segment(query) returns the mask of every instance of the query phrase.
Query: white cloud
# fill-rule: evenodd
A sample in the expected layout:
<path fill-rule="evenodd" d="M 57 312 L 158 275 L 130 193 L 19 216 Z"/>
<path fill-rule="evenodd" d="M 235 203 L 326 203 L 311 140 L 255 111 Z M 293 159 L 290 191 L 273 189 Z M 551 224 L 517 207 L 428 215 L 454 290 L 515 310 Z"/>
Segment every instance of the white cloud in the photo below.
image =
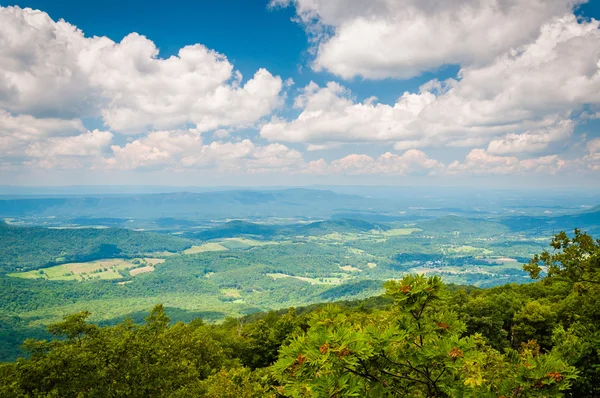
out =
<path fill-rule="evenodd" d="M 184 131 L 156 131 L 148 134 L 148 135 L 128 143 L 124 146 L 113 145 L 111 148 L 113 153 L 113 157 L 106 160 L 107 164 L 112 167 L 124 169 L 133 169 L 161 165 L 171 165 L 176 163 L 177 157 L 183 156 L 201 150 L 203 146 L 202 139 L 200 134 Z"/>
<path fill-rule="evenodd" d="M 595 171 L 600 171 L 600 137 L 595 139 L 591 140 L 587 143 L 587 149 L 590 152 L 581 159 L 581 163 L 590 170 Z"/>
<path fill-rule="evenodd" d="M 70 137 L 53 137 L 43 141 L 38 141 L 29 145 L 25 153 L 31 157 L 40 158 L 63 156 L 75 156 L 79 157 L 98 156 L 102 154 L 103 150 L 107 148 L 112 141 L 113 136 L 112 132 L 95 130 L 93 131 Z"/>
<path fill-rule="evenodd" d="M 0 7 L 0 170 L 12 170 L 18 166 L 54 169 L 166 170 L 174 172 L 203 169 L 243 174 L 268 172 L 337 175 L 452 175 L 546 173 L 587 170 L 600 171 L 600 139 L 587 141 L 587 154 L 574 146 L 567 161 L 556 153 L 571 142 L 577 122 L 597 118 L 600 107 L 600 21 L 577 20 L 570 10 L 579 0 L 477 0 L 436 2 L 411 0 L 276 0 L 272 3 L 293 4 L 315 40 L 315 69 L 326 69 L 346 78 L 360 76 L 368 78 L 407 77 L 449 62 L 462 65 L 457 78 L 441 81 L 434 79 L 422 85 L 417 92 L 404 92 L 392 105 L 381 103 L 373 96 L 359 102 L 347 88 L 333 81 L 322 87 L 312 82 L 299 91 L 293 102 L 300 115 L 289 120 L 274 116 L 260 127 L 260 139 L 245 139 L 240 130 L 256 126 L 282 104 L 292 80 L 285 81 L 262 68 L 246 81 L 225 56 L 198 44 L 182 47 L 175 56 L 161 58 L 154 42 L 133 32 L 117 43 L 106 37 L 88 37 L 66 21 L 53 21 L 46 13 L 17 7 Z M 344 150 L 345 143 L 392 145 L 398 153 L 386 152 L 379 156 L 357 153 L 306 162 L 301 152 L 281 143 L 303 143 L 308 151 Z M 445 165 L 419 149 L 432 147 L 462 147 L 471 149 L 465 159 Z M 88 130 L 81 121 L 89 117 L 103 121 L 110 131 Z M 136 134 L 125 143 L 119 134 Z M 203 135 L 212 130 L 212 143 Z"/>
<path fill-rule="evenodd" d="M 430 123 L 470 126 L 505 125 L 540 119 L 552 115 L 568 115 L 571 110 L 580 108 L 583 104 L 600 104 L 600 21 L 578 22 L 573 14 L 552 20 L 543 26 L 541 33 L 535 42 L 510 51 L 501 56 L 488 65 L 479 67 L 468 67 L 461 69 L 459 81 L 445 94 L 438 97 L 422 114 L 422 119 Z"/>
<path fill-rule="evenodd" d="M 429 157 L 421 151 L 412 149 L 400 155 L 389 152 L 383 154 L 376 158 L 363 154 L 351 154 L 339 159 L 333 161 L 328 164 L 324 159 L 310 162 L 306 167 L 305 172 L 319 174 L 333 174 L 337 173 L 350 174 L 403 175 L 432 175 L 437 173 L 445 168 L 443 164 Z"/>
<path fill-rule="evenodd" d="M 64 120 L 53 118 L 36 118 L 29 115 L 13 115 L 0 109 L 0 155 L 5 157 L 12 156 L 22 156 L 27 146 L 34 142 L 44 139 L 51 136 L 63 136 L 86 131 L 80 120 Z"/>
<path fill-rule="evenodd" d="M 530 131 L 520 134 L 508 134 L 497 140 L 493 140 L 489 143 L 487 151 L 494 154 L 504 154 L 519 153 L 538 152 L 547 148 L 551 143 L 568 139 L 572 135 L 575 124 L 572 120 L 561 120 L 556 125 L 546 128 Z"/>
<path fill-rule="evenodd" d="M 516 157 L 512 156 L 498 156 L 490 154 L 483 149 L 473 149 L 466 157 L 463 163 L 456 161 L 447 166 L 445 173 L 450 175 L 463 174 L 483 175 L 490 174 L 514 174 L 528 172 L 548 173 L 552 174 L 557 172 L 566 166 L 566 162 L 555 155 L 520 160 Z"/>
<path fill-rule="evenodd" d="M 544 25 L 539 36 L 535 41 L 505 53 L 486 65 L 470 66 L 461 69 L 458 80 L 451 79 L 444 82 L 433 80 L 423 85 L 418 93 L 404 93 L 392 106 L 370 100 L 360 103 L 354 101 L 349 90 L 332 81 L 322 88 L 311 82 L 296 99 L 294 104 L 303 111 L 296 119 L 289 121 L 275 118 L 261 127 L 261 136 L 272 141 L 303 142 L 316 145 L 353 142 L 395 142 L 395 150 L 436 146 L 461 146 L 468 147 L 489 145 L 490 152 L 500 154 L 540 151 L 550 144 L 567 138 L 577 121 L 570 120 L 574 112 L 586 105 L 600 105 L 600 21 L 578 21 L 572 14 L 551 20 Z"/>
<path fill-rule="evenodd" d="M 86 161 L 90 159 L 84 159 L 73 157 L 50 157 L 46 158 L 35 158 L 23 162 L 22 166 L 33 169 L 48 169 L 61 170 L 82 169 L 90 167 L 89 161 Z"/>
<path fill-rule="evenodd" d="M 325 69 L 344 78 L 359 76 L 368 78 L 411 77 L 445 64 L 473 65 L 486 63 L 509 49 L 525 44 L 535 38 L 540 28 L 548 19 L 571 12 L 573 7 L 586 0 L 453 0 L 446 1 L 396 0 L 271 0 L 271 6 L 294 4 L 299 19 L 312 37 L 316 58 L 312 67 L 317 70 Z"/>
<path fill-rule="evenodd" d="M 269 123 L 263 125 L 260 131 L 261 136 L 272 141 L 303 142 L 319 143 L 334 142 L 385 141 L 402 138 L 408 139 L 419 137 L 418 133 L 409 129 L 409 124 L 417 119 L 417 115 L 427 104 L 436 98 L 431 92 L 420 95 L 405 93 L 394 106 L 376 104 L 372 102 L 358 103 L 353 102 L 350 92 L 345 88 L 334 82 L 329 82 L 326 87 L 320 88 L 312 81 L 295 100 L 295 106 L 303 109 L 301 113 L 295 120 L 289 122 L 275 118 Z"/>
<path fill-rule="evenodd" d="M 259 69 L 253 77 L 242 85 L 242 76 L 224 56 L 199 44 L 184 47 L 177 54 L 166 59 L 158 58 L 158 50 L 152 41 L 135 33 L 130 34 L 117 44 L 106 37 L 86 38 L 81 30 L 63 20 L 55 22 L 44 12 L 16 7 L 0 7 L 0 107 L 14 113 L 27 113 L 38 117 L 49 116 L 64 118 L 101 116 L 108 127 L 115 131 L 138 133 L 142 130 L 154 128 L 165 129 L 193 123 L 200 132 L 223 127 L 249 126 L 271 112 L 281 101 L 279 94 L 283 85 L 281 78 L 272 76 L 266 69 Z"/>
<path fill-rule="evenodd" d="M 288 171 L 294 168 L 300 168 L 304 164 L 301 153 L 280 144 L 256 145 L 247 139 L 237 142 L 225 142 L 215 141 L 208 144 L 204 144 L 200 135 L 194 132 L 178 131 L 162 131 L 149 133 L 146 137 L 137 139 L 123 146 L 112 146 L 113 157 L 104 160 L 109 168 L 130 169 L 165 166 L 177 171 L 193 168 L 213 168 L 223 171 L 260 172 L 269 170 L 280 171 Z"/>
<path fill-rule="evenodd" d="M 304 166 L 304 162 L 301 153 L 282 144 L 257 145 L 247 139 L 237 142 L 213 142 L 202 147 L 200 151 L 194 153 L 181 159 L 181 167 L 206 168 L 215 168 L 222 171 L 235 171 L 245 173 L 251 173 L 271 171 L 281 172 L 296 171 Z"/>

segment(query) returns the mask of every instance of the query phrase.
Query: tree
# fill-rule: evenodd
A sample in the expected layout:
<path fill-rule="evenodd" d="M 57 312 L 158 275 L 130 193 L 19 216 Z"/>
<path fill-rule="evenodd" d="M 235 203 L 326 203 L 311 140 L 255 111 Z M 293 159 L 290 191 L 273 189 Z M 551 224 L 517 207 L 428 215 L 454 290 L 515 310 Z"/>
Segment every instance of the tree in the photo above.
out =
<path fill-rule="evenodd" d="M 554 236 L 550 245 L 554 249 L 553 253 L 546 251 L 538 255 L 536 254 L 530 262 L 524 266 L 524 270 L 530 273 L 532 279 L 539 279 L 543 270 L 549 278 L 556 276 L 566 278 L 574 282 L 581 282 L 593 284 L 600 284 L 600 240 L 595 240 L 588 234 L 578 229 L 574 229 L 574 238 L 570 238 L 565 232 L 561 232 Z"/>
<path fill-rule="evenodd" d="M 224 366 L 232 365 L 225 356 L 219 342 L 212 337 L 210 329 L 200 323 L 187 325 L 180 323 L 171 326 L 161 305 L 155 307 L 144 325 L 136 325 L 130 319 L 114 327 L 98 327 L 85 322 L 90 313 L 79 313 L 65 317 L 64 321 L 49 327 L 54 335 L 67 337 L 62 340 L 28 340 L 25 347 L 31 354 L 31 359 L 20 359 L 15 363 L 0 368 L 0 396 L 53 397 L 159 397 L 168 396 L 197 383 L 217 372 Z"/>
<path fill-rule="evenodd" d="M 533 396 L 561 396 L 561 392 L 568 388 L 576 372 L 553 354 L 543 354 L 526 346 L 519 352 L 511 350 L 504 356 L 486 344 L 480 335 L 461 337 L 465 327 L 455 314 L 442 305 L 443 287 L 440 278 L 408 275 L 401 280 L 386 283 L 386 293 L 394 299 L 394 306 L 388 311 L 381 311 L 368 316 L 357 314 L 347 315 L 338 307 L 330 306 L 312 316 L 308 332 L 295 338 L 290 344 L 282 348 L 279 361 L 273 367 L 282 385 L 280 393 L 291 396 L 335 397 L 350 396 L 383 397 L 406 396 L 438 397 Z"/>
<path fill-rule="evenodd" d="M 573 396 L 598 396 L 600 391 L 600 308 L 597 304 L 600 300 L 600 240 L 595 240 L 585 232 L 575 228 L 572 238 L 564 232 L 557 233 L 551 241 L 552 252 L 545 251 L 535 257 L 523 267 L 536 280 L 545 274 L 544 282 L 548 283 L 556 279 L 564 279 L 572 283 L 572 292 L 562 301 L 559 313 L 563 319 L 564 326 L 560 324 L 555 326 L 552 334 L 546 333 L 550 337 L 554 346 L 553 351 L 558 352 L 570 364 L 580 369 L 580 376 L 575 382 L 572 389 Z M 550 326 L 551 321 L 546 320 L 546 331 Z M 540 328 L 536 328 L 536 333 L 541 333 Z"/>

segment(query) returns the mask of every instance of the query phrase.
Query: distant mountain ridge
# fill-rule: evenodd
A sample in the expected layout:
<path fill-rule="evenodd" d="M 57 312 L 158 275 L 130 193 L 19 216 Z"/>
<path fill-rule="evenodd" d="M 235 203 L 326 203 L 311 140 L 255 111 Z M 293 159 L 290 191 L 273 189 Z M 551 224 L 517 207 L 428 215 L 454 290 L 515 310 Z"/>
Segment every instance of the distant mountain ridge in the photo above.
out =
<path fill-rule="evenodd" d="M 355 195 L 339 194 L 332 191 L 296 188 L 284 190 L 264 191 L 243 190 L 194 193 L 184 192 L 157 194 L 145 194 L 110 196 L 94 196 L 55 198 L 17 198 L 0 200 L 0 217 L 47 216 L 63 217 L 134 218 L 154 219 L 179 217 L 192 218 L 244 218 L 250 215 L 261 217 L 275 216 L 280 217 L 295 217 L 310 214 L 316 217 L 323 217 L 338 211 L 357 210 L 379 204 L 378 200 Z"/>
<path fill-rule="evenodd" d="M 508 229 L 507 227 L 494 221 L 492 221 L 485 219 L 471 219 L 453 215 L 446 215 L 438 218 L 417 223 L 417 226 L 428 233 L 451 233 L 457 231 L 468 234 L 479 234 L 498 233 Z"/>
<path fill-rule="evenodd" d="M 357 219 L 334 219 L 303 224 L 273 225 L 255 223 L 239 220 L 234 220 L 206 230 L 185 234 L 189 237 L 205 240 L 236 237 L 245 235 L 249 236 L 265 238 L 271 238 L 278 235 L 295 236 L 305 236 L 309 235 L 314 236 L 324 235 L 337 232 L 342 233 L 365 232 L 375 230 L 388 231 L 391 227 L 385 224 L 375 223 Z"/>
<path fill-rule="evenodd" d="M 587 230 L 592 233 L 596 233 L 600 232 L 600 204 L 589 209 L 577 213 L 565 215 L 541 217 L 525 216 L 507 217 L 500 222 L 514 231 L 522 230 L 525 231 L 534 231 L 545 230 L 558 232 L 562 230 L 571 231 L 575 228 Z"/>

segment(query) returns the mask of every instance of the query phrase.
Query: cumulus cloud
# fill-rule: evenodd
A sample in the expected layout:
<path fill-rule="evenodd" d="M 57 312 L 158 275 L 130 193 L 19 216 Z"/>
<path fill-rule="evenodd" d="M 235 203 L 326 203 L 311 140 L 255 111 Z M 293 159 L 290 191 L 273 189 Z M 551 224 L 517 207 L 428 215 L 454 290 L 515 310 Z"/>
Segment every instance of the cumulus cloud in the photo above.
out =
<path fill-rule="evenodd" d="M 299 22 L 305 26 L 312 39 L 316 56 L 312 67 L 317 71 L 325 69 L 346 79 L 358 76 L 376 79 L 390 77 L 407 78 L 446 64 L 472 65 L 485 64 L 504 52 L 529 42 L 536 37 L 541 26 L 550 18 L 570 13 L 576 5 L 586 0 L 453 0 L 447 1 L 391 0 L 271 0 L 271 6 L 295 6 Z"/>
<path fill-rule="evenodd" d="M 153 166 L 174 164 L 178 158 L 186 154 L 201 150 L 203 146 L 201 135 L 192 132 L 184 131 L 156 131 L 130 142 L 123 146 L 114 145 L 110 147 L 114 156 L 105 160 L 109 166 L 122 169 L 133 169 Z"/>
<path fill-rule="evenodd" d="M 227 142 L 215 141 L 207 144 L 203 143 L 201 136 L 195 132 L 181 131 L 160 131 L 150 133 L 145 137 L 137 139 L 123 146 L 112 145 L 113 156 L 104 160 L 109 168 L 126 169 L 149 168 L 159 166 L 167 166 L 176 171 L 195 168 L 214 168 L 223 171 L 260 172 L 271 170 L 276 171 L 285 171 L 301 167 L 304 163 L 301 153 L 280 144 L 257 145 L 247 139 L 237 142 Z"/>
<path fill-rule="evenodd" d="M 412 149 L 400 155 L 389 152 L 383 154 L 376 158 L 363 154 L 351 154 L 339 159 L 333 160 L 329 164 L 323 159 L 310 162 L 303 171 L 307 173 L 324 174 L 331 174 L 340 173 L 353 175 L 354 174 L 398 175 L 433 175 L 444 169 L 444 165 L 436 160 L 429 158 L 426 154 L 421 151 Z"/>
<path fill-rule="evenodd" d="M 600 171 L 600 139 L 587 141 L 587 152 L 564 158 L 555 154 L 572 140 L 577 123 L 598 118 L 600 106 L 600 21 L 577 19 L 571 11 L 581 0 L 475 0 L 459 1 L 373 0 L 274 0 L 271 4 L 294 5 L 314 41 L 314 69 L 327 70 L 344 78 L 359 76 L 365 78 L 409 77 L 447 63 L 461 65 L 457 78 L 425 82 L 416 92 L 403 92 L 393 104 L 380 103 L 375 96 L 359 101 L 346 86 L 333 81 L 320 86 L 313 82 L 298 91 L 293 101 L 297 117 L 270 116 L 283 103 L 292 80 L 285 81 L 261 68 L 246 81 L 225 56 L 199 44 L 183 47 L 174 56 L 162 57 L 153 41 L 133 32 L 117 42 L 105 37 L 87 37 L 76 27 L 62 20 L 54 21 L 44 12 L 16 7 L 0 7 L 0 170 L 13 170 L 18 164 L 36 168 L 76 168 L 122 170 L 167 170 L 175 172 L 203 169 L 241 173 L 281 172 L 335 175 L 340 174 L 444 176 L 479 174 L 557 173 L 568 169 Z M 397 153 L 386 152 L 378 156 L 345 152 L 331 160 L 331 152 L 309 163 L 293 145 L 304 144 L 307 151 L 345 150 L 350 143 L 392 146 Z M 466 158 L 445 164 L 425 154 L 429 147 L 462 147 L 471 149 Z M 90 131 L 81 123 L 88 118 L 103 122 L 107 128 Z M 249 139 L 237 134 L 245 127 L 259 128 L 260 137 Z"/>
<path fill-rule="evenodd" d="M 376 175 L 403 176 L 409 175 L 416 176 L 435 176 L 477 175 L 533 173 L 554 174 L 564 170 L 569 166 L 568 162 L 555 155 L 521 159 L 513 156 L 495 156 L 482 149 L 474 149 L 467 155 L 463 161 L 455 161 L 447 165 L 430 157 L 422 151 L 413 149 L 407 151 L 400 155 L 387 152 L 375 158 L 365 154 L 353 154 L 328 162 L 322 159 L 309 162 L 303 169 L 303 173 L 318 174 Z"/>
<path fill-rule="evenodd" d="M 5 111 L 0 109 L 0 154 L 4 157 L 19 156 L 23 155 L 27 146 L 36 141 L 45 139 L 52 136 L 62 136 L 84 132 L 86 131 L 80 120 L 63 120 L 55 118 L 36 118 L 29 115 L 13 115 Z"/>
<path fill-rule="evenodd" d="M 481 67 L 467 67 L 460 70 L 460 80 L 445 94 L 437 98 L 423 113 L 422 118 L 430 122 L 448 123 L 475 126 L 521 123 L 528 120 L 537 120 L 550 114 L 565 114 L 586 104 L 599 104 L 600 98 L 600 21 L 579 22 L 573 14 L 554 19 L 543 26 L 539 37 L 533 42 L 505 53 L 489 64 Z"/>
<path fill-rule="evenodd" d="M 587 143 L 588 154 L 581 159 L 581 163 L 588 169 L 594 171 L 600 171 L 600 137 L 595 139 L 591 140 Z"/>
<path fill-rule="evenodd" d="M 430 93 L 418 94 L 405 93 L 394 106 L 376 103 L 369 101 L 362 103 L 355 103 L 347 89 L 335 82 L 330 82 L 324 87 L 320 87 L 312 81 L 295 100 L 295 106 L 302 109 L 301 114 L 294 120 L 290 122 L 276 118 L 262 126 L 260 132 L 261 136 L 269 140 L 277 140 L 291 142 L 309 142 L 313 143 L 336 142 L 385 141 L 403 138 L 407 139 L 419 137 L 419 133 L 409 128 L 410 123 L 416 120 L 420 111 L 429 103 L 435 99 L 435 95 Z"/>
<path fill-rule="evenodd" d="M 512 156 L 499 156 L 493 155 L 482 149 L 473 149 L 466 157 L 463 162 L 456 161 L 447 166 L 445 173 L 449 175 L 464 174 L 484 175 L 485 174 L 513 174 L 527 172 L 542 172 L 552 174 L 557 172 L 565 167 L 567 163 L 556 155 L 520 160 L 516 157 Z"/>
<path fill-rule="evenodd" d="M 334 142 L 362 142 L 369 141 L 394 142 L 396 150 L 442 145 L 471 147 L 487 145 L 491 153 L 502 154 L 540 151 L 550 144 L 568 138 L 577 122 L 570 119 L 573 113 L 586 105 L 598 105 L 600 101 L 600 21 L 578 21 L 574 15 L 566 15 L 552 20 L 544 25 L 536 40 L 507 52 L 487 64 L 461 68 L 458 80 L 452 79 L 442 82 L 433 80 L 423 85 L 418 93 L 405 92 L 393 105 L 382 104 L 370 99 L 362 103 L 355 101 L 348 89 L 332 81 L 322 88 L 311 82 L 296 98 L 295 104 L 302 112 L 293 120 L 274 119 L 262 126 L 260 133 L 265 139 L 321 145 Z"/>
<path fill-rule="evenodd" d="M 43 141 L 38 141 L 30 144 L 26 150 L 26 154 L 32 157 L 41 158 L 45 157 L 68 156 L 76 156 L 80 157 L 91 156 L 99 156 L 109 146 L 112 141 L 113 136 L 112 132 L 95 130 L 93 131 L 84 133 L 76 136 L 68 137 L 53 137 Z"/>
<path fill-rule="evenodd" d="M 562 141 L 570 137 L 573 132 L 575 124 L 572 120 L 562 120 L 555 125 L 550 127 L 541 129 L 528 131 L 521 134 L 508 134 L 497 140 L 493 140 L 489 143 L 487 151 L 494 154 L 503 154 L 518 153 L 537 152 L 546 149 L 552 142 Z"/>
<path fill-rule="evenodd" d="M 132 32 L 117 43 L 106 37 L 85 37 L 80 29 L 62 20 L 55 22 L 44 12 L 16 7 L 0 7 L 0 107 L 12 113 L 29 114 L 38 117 L 68 118 L 101 116 L 107 126 L 113 131 L 138 133 L 147 129 L 165 129 L 193 123 L 201 131 L 213 130 L 221 126 L 230 127 L 249 126 L 280 104 L 281 78 L 271 75 L 266 69 L 259 69 L 251 79 L 242 84 L 242 76 L 224 56 L 199 44 L 183 47 L 176 56 L 161 58 L 153 41 Z"/>

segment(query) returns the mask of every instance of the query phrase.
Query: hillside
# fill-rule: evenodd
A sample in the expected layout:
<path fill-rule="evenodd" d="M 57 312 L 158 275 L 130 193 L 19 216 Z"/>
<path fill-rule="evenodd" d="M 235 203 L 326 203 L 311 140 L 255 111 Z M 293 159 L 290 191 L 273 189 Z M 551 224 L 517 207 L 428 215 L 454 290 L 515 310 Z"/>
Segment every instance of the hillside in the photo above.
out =
<path fill-rule="evenodd" d="M 304 235 L 323 235 L 336 232 L 339 233 L 353 233 L 368 232 L 373 230 L 386 231 L 392 228 L 382 223 L 375 223 L 357 219 L 353 219 L 337 218 L 337 219 L 315 222 L 303 225 L 297 225 L 283 230 L 289 234 Z"/>
<path fill-rule="evenodd" d="M 273 238 L 277 236 L 282 237 L 309 236 L 319 236 L 334 233 L 340 233 L 344 234 L 353 233 L 365 233 L 373 230 L 380 231 L 386 231 L 392 228 L 384 223 L 375 223 L 357 219 L 352 219 L 336 218 L 336 219 L 306 223 L 291 224 L 285 225 L 261 224 L 238 220 L 231 221 L 199 232 L 187 232 L 186 236 L 197 239 L 208 240 L 222 238 L 229 238 L 241 236 L 247 236 L 265 239 Z"/>
<path fill-rule="evenodd" d="M 182 251 L 192 245 L 189 240 L 173 236 L 113 228 L 51 229 L 40 227 L 33 227 L 11 226 L 0 222 L 0 273 L 36 269 L 62 263 L 120 257 L 139 256 L 140 254 L 165 251 L 174 252 Z"/>
<path fill-rule="evenodd" d="M 386 296 L 364 300 L 257 314 L 211 326 L 198 319 L 185 323 L 170 324 L 164 307 L 156 306 L 141 325 L 128 322 L 99 327 L 87 321 L 89 314 L 83 312 L 70 315 L 50 327 L 51 339 L 30 341 L 27 346 L 34 355 L 30 358 L 0 365 L 0 396 L 26 396 L 32 389 L 38 394 L 52 393 L 67 397 L 85 393 L 91 396 L 165 397 L 169 396 L 250 397 L 304 396 L 300 392 L 310 392 L 312 396 L 330 396 L 332 390 L 339 396 L 393 397 L 408 396 L 441 397 L 471 396 L 484 397 L 509 396 L 515 392 L 526 397 L 598 396 L 600 375 L 594 334 L 600 327 L 593 304 L 598 298 L 598 289 L 585 290 L 583 294 L 575 293 L 573 281 L 552 279 L 528 285 L 511 285 L 488 289 L 446 287 L 435 277 L 427 278 L 409 275 L 396 282 L 386 283 Z"/>
<path fill-rule="evenodd" d="M 523 216 L 513 217 L 507 217 L 499 221 L 508 227 L 513 231 L 528 231 L 530 234 L 538 231 L 551 231 L 570 230 L 577 228 L 589 230 L 591 233 L 596 234 L 600 232 L 600 206 L 596 206 L 592 208 L 581 212 L 572 214 L 556 216 L 538 217 Z"/>
<path fill-rule="evenodd" d="M 275 226 L 260 224 L 238 220 L 234 220 L 206 230 L 198 232 L 188 233 L 187 236 L 202 240 L 208 240 L 220 238 L 228 238 L 240 236 L 253 236 L 263 238 L 270 238 L 277 234 L 279 229 Z"/>
<path fill-rule="evenodd" d="M 423 229 L 424 232 L 434 234 L 448 234 L 456 232 L 468 235 L 480 235 L 499 234 L 508 230 L 504 225 L 483 219 L 471 219 L 453 215 L 447 215 L 435 219 L 423 221 L 416 224 L 419 228 Z"/>

